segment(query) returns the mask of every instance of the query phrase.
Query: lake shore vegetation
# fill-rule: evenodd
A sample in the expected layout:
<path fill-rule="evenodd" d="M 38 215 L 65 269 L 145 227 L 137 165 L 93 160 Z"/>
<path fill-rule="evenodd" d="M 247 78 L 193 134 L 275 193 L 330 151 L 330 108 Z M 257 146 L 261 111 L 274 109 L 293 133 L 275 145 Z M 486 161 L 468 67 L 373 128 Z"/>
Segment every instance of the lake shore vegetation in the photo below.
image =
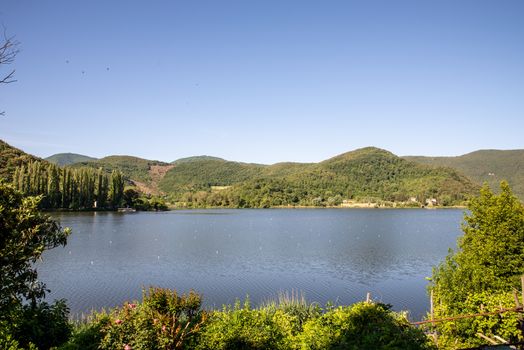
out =
<path fill-rule="evenodd" d="M 515 292 L 523 288 L 521 279 L 524 274 L 524 206 L 513 194 L 507 182 L 501 182 L 499 194 L 494 194 L 487 184 L 481 189 L 480 194 L 469 203 L 462 227 L 464 235 L 459 238 L 456 251 L 451 250 L 444 262 L 434 269 L 429 288 L 435 307 L 433 317 L 437 319 L 469 314 L 492 312 L 515 308 Z M 438 335 L 439 347 L 446 349 L 473 347 L 480 346 L 486 342 L 478 334 L 492 337 L 497 336 L 512 342 L 524 341 L 524 334 L 518 329 L 523 327 L 522 316 L 517 313 L 506 313 L 481 317 L 437 323 L 435 330 Z"/>
<path fill-rule="evenodd" d="M 144 292 L 142 302 L 126 303 L 121 307 L 106 311 L 93 313 L 82 322 L 77 323 L 71 339 L 59 349 L 65 350 L 86 349 L 194 349 L 204 350 L 269 349 L 281 350 L 316 349 L 320 350 L 337 349 L 436 349 L 431 340 L 420 330 L 410 325 L 404 314 L 391 311 L 388 305 L 372 302 L 362 302 L 347 306 L 328 305 L 324 308 L 301 300 L 283 299 L 255 308 L 251 307 L 249 299 L 218 310 L 205 310 L 201 308 L 201 296 L 194 292 L 179 296 L 175 291 L 156 288 L 151 288 Z"/>

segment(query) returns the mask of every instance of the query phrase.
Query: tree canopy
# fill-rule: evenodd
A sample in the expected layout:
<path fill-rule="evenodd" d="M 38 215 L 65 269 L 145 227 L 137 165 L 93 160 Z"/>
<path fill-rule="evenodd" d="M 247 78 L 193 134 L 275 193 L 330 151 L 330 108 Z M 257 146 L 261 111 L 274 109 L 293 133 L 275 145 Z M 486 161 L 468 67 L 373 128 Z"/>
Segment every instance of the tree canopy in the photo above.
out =
<path fill-rule="evenodd" d="M 503 305 L 508 308 L 514 306 L 512 289 L 520 289 L 520 277 L 524 272 L 524 205 L 514 196 L 507 182 L 501 182 L 499 195 L 494 194 L 487 185 L 482 188 L 478 197 L 470 201 L 462 226 L 464 234 L 458 241 L 458 249 L 449 253 L 445 261 L 433 271 L 432 283 L 429 289 L 433 290 L 436 318 L 468 313 L 474 313 L 489 309 L 490 305 L 498 309 Z M 511 316 L 486 318 L 484 323 L 478 321 L 463 321 L 451 324 L 442 324 L 439 331 L 446 337 L 462 339 L 467 345 L 477 345 L 475 338 L 479 328 L 485 332 L 500 336 L 504 333 L 509 338 L 517 338 L 516 318 Z"/>
<path fill-rule="evenodd" d="M 63 229 L 47 215 L 40 213 L 37 209 L 41 197 L 28 197 L 24 198 L 22 194 L 9 185 L 0 180 L 0 274 L 1 278 L 0 291 L 0 318 L 5 317 L 10 309 L 19 305 L 25 300 L 36 301 L 45 296 L 45 285 L 37 280 L 37 272 L 34 264 L 41 256 L 44 251 L 60 245 L 65 245 L 70 229 Z"/>

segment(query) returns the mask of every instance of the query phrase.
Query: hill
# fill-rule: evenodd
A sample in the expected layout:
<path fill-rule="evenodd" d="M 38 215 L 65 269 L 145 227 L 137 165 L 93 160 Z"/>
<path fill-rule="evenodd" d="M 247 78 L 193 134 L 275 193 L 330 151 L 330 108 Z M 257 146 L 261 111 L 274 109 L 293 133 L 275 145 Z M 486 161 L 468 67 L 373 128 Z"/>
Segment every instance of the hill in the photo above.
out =
<path fill-rule="evenodd" d="M 494 191 L 498 191 L 500 182 L 505 179 L 510 185 L 514 193 L 522 200 L 524 200 L 524 150 L 481 150 L 455 157 L 435 157 L 413 156 L 407 156 L 402 158 L 422 164 L 441 167 L 449 167 L 455 169 L 469 177 L 477 184 L 488 183 Z"/>
<path fill-rule="evenodd" d="M 213 157 L 209 157 L 203 158 L 199 157 L 195 157 L 190 161 L 184 161 L 180 163 L 175 163 L 174 167 L 167 172 L 159 184 L 160 189 L 168 193 L 181 193 L 189 191 L 196 191 L 209 190 L 213 186 L 228 186 L 245 181 L 257 175 L 265 165 L 259 165 L 228 161 Z"/>
<path fill-rule="evenodd" d="M 6 179 L 7 181 L 11 181 L 15 168 L 24 164 L 35 161 L 42 161 L 42 159 L 26 153 L 16 148 L 11 146 L 4 141 L 0 140 L 0 178 Z"/>
<path fill-rule="evenodd" d="M 160 187 L 164 192 L 172 194 L 175 200 L 199 206 L 221 206 L 262 207 L 286 205 L 338 205 L 344 200 L 405 202 L 415 198 L 422 203 L 428 198 L 436 198 L 439 203 L 447 205 L 459 203 L 477 190 L 477 186 L 456 171 L 448 168 L 438 168 L 422 165 L 400 158 L 385 150 L 369 147 L 340 155 L 319 163 L 280 163 L 272 165 L 249 164 L 219 160 L 198 160 L 177 165 L 168 171 L 160 183 Z"/>
<path fill-rule="evenodd" d="M 55 154 L 44 159 L 50 162 L 59 166 L 63 166 L 70 165 L 75 163 L 84 162 L 94 161 L 98 160 L 95 158 L 79 154 L 71 153 L 58 153 L 60 154 Z"/>

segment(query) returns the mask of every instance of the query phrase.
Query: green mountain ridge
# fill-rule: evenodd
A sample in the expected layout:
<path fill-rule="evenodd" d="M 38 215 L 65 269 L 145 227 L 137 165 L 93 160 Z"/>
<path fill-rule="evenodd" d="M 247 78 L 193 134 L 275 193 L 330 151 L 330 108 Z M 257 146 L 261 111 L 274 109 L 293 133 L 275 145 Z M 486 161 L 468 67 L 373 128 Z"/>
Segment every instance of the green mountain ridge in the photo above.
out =
<path fill-rule="evenodd" d="M 475 183 L 480 184 L 487 183 L 497 193 L 499 189 L 499 185 L 502 180 L 506 180 L 511 187 L 515 195 L 524 201 L 524 150 L 479 150 L 464 155 L 453 157 L 436 157 L 414 156 L 405 156 L 404 159 L 431 166 L 442 167 L 449 167 L 457 170 L 472 179 Z"/>
<path fill-rule="evenodd" d="M 44 159 L 50 162 L 59 166 L 63 166 L 70 165 L 75 163 L 84 162 L 95 161 L 99 159 L 92 157 L 84 155 L 73 153 L 60 153 L 44 158 Z"/>
<path fill-rule="evenodd" d="M 436 198 L 439 204 L 459 204 L 478 190 L 479 185 L 486 180 L 495 190 L 501 180 L 507 180 L 520 198 L 524 198 L 524 150 L 503 151 L 493 150 L 481 150 L 457 157 L 423 157 L 413 156 L 399 157 L 388 151 L 373 147 L 367 147 L 337 155 L 318 163 L 305 163 L 285 162 L 268 165 L 230 161 L 211 156 L 199 156 L 182 158 L 170 163 L 129 156 L 117 155 L 66 165 L 73 168 L 88 167 L 97 169 L 102 167 L 106 173 L 120 169 L 130 184 L 136 184 L 142 192 L 165 194 L 174 202 L 196 206 L 240 206 L 257 207 L 287 205 L 329 205 L 343 201 L 380 201 L 403 202 L 417 200 L 420 204 L 429 198 Z M 25 153 L 0 141 L 0 152 L 1 176 L 9 180 L 16 166 L 41 159 Z"/>
<path fill-rule="evenodd" d="M 463 201 L 477 190 L 477 186 L 453 169 L 445 168 L 436 168 L 415 163 L 396 156 L 390 152 L 373 147 L 368 147 L 339 155 L 319 163 L 279 163 L 272 165 L 265 165 L 213 160 L 198 160 L 177 165 L 168 171 L 160 181 L 159 186 L 164 192 L 172 195 L 175 200 L 184 203 L 193 203 L 197 206 L 230 206 L 263 207 L 289 205 L 338 205 L 344 200 L 407 202 L 415 198 L 422 203 L 428 198 L 435 198 L 442 204 L 455 204 Z"/>

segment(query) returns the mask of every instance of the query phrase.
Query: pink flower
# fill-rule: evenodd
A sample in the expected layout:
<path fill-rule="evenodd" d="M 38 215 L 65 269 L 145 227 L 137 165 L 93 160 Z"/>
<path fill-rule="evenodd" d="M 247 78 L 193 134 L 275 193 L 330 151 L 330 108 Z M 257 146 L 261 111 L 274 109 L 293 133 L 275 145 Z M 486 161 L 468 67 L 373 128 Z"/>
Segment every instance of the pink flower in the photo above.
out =
<path fill-rule="evenodd" d="M 131 310 L 132 309 L 136 308 L 137 304 L 131 303 L 129 303 L 128 306 Z"/>
<path fill-rule="evenodd" d="M 126 344 L 124 346 L 124 350 L 132 350 L 132 347 L 130 345 Z"/>
<path fill-rule="evenodd" d="M 162 327 L 162 332 L 165 332 L 166 331 L 166 327 L 164 324 Z"/>
<path fill-rule="evenodd" d="M 121 319 L 116 319 L 115 322 L 115 324 L 119 325 L 120 324 L 123 322 Z"/>

